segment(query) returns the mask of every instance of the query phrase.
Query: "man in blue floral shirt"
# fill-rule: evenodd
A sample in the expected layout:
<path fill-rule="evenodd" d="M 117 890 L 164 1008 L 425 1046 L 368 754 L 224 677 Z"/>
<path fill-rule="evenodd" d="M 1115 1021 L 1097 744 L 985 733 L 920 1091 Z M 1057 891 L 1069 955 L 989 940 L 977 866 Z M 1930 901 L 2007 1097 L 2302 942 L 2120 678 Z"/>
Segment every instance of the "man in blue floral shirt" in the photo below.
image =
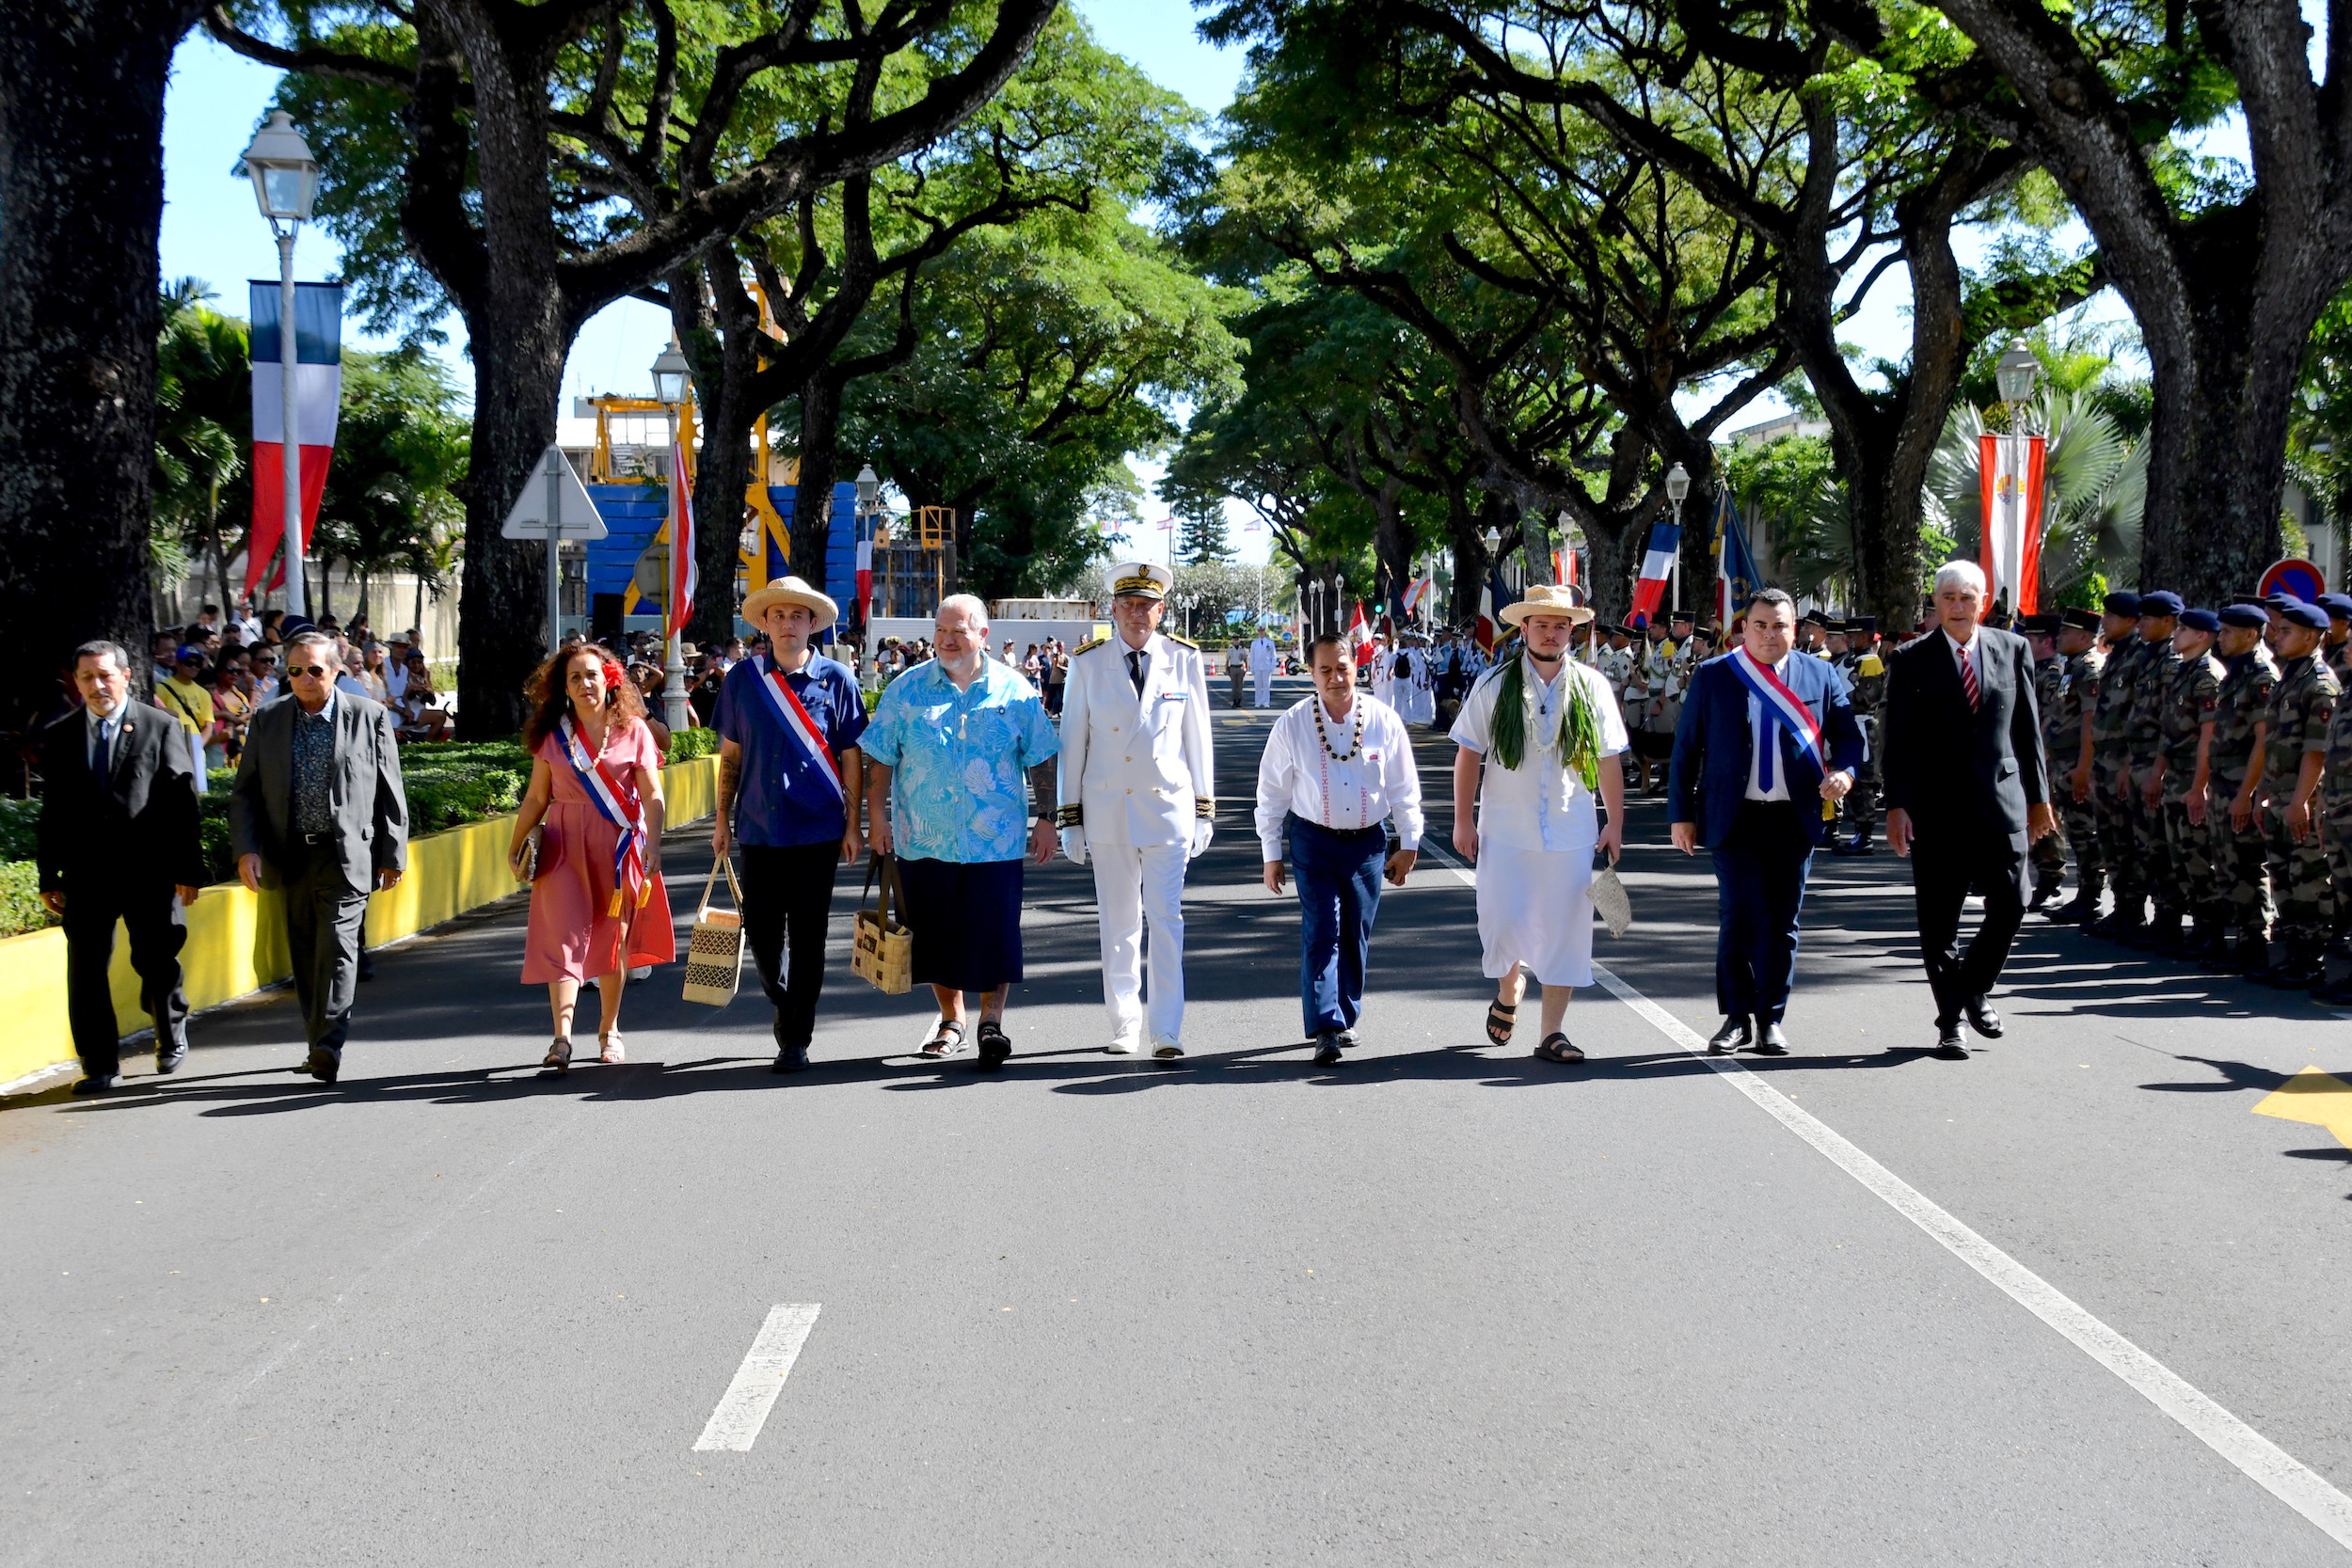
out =
<path fill-rule="evenodd" d="M 965 1043 L 967 993 L 978 996 L 977 1070 L 994 1071 L 1011 1053 L 1002 1022 L 1009 983 L 1023 978 L 1020 925 L 1025 853 L 1042 865 L 1058 843 L 1052 822 L 1058 736 L 1037 691 L 1018 672 L 987 657 L 987 610 L 979 599 L 960 594 L 943 601 L 936 615 L 933 659 L 905 673 L 887 687 L 861 742 L 870 777 L 870 842 L 877 854 L 898 853 L 906 923 L 913 931 L 913 978 L 935 992 L 941 1022 L 921 1053 L 934 1060 L 961 1053 Z"/>

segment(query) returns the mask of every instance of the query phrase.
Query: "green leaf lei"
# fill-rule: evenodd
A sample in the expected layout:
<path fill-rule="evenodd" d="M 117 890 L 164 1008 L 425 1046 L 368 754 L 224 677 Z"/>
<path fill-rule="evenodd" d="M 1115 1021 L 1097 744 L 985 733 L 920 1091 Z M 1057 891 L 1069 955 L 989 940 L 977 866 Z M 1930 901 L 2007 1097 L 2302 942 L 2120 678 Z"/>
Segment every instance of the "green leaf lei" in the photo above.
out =
<path fill-rule="evenodd" d="M 1525 673 L 1524 646 L 1513 647 L 1500 673 L 1493 717 L 1492 751 L 1495 757 L 1505 768 L 1517 769 L 1525 758 L 1527 735 L 1534 726 L 1535 698 Z M 1601 742 L 1597 716 L 1584 682 L 1568 673 L 1564 657 L 1564 673 L 1569 699 L 1562 706 L 1560 726 L 1556 740 L 1565 766 L 1575 770 L 1589 792 L 1597 792 Z"/>

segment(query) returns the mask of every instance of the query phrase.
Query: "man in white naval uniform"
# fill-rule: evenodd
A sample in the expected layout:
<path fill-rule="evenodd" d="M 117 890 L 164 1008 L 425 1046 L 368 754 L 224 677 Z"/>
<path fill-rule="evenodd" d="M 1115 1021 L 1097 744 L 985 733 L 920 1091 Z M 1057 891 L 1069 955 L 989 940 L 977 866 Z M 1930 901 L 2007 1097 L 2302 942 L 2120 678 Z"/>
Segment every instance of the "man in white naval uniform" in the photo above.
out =
<path fill-rule="evenodd" d="M 1104 996 L 1111 1022 L 1111 1053 L 1137 1052 L 1146 1022 L 1142 990 L 1145 921 L 1149 917 L 1150 1037 L 1155 1057 L 1181 1057 L 1184 1006 L 1182 894 L 1187 862 L 1207 848 L 1212 832 L 1214 788 L 1204 663 L 1193 644 L 1156 632 L 1173 576 L 1165 566 L 1135 562 L 1114 570 L 1111 608 L 1115 635 L 1079 647 L 1071 657 L 1061 721 L 1063 761 L 1057 775 L 1058 822 L 1064 853 L 1076 863 L 1092 865 L 1098 903 Z M 1258 685 L 1263 706 L 1266 676 Z"/>
<path fill-rule="evenodd" d="M 1271 686 L 1277 661 L 1277 650 L 1271 639 L 1262 630 L 1249 645 L 1248 662 L 1254 684 L 1254 707 L 1266 708 L 1270 706 Z"/>

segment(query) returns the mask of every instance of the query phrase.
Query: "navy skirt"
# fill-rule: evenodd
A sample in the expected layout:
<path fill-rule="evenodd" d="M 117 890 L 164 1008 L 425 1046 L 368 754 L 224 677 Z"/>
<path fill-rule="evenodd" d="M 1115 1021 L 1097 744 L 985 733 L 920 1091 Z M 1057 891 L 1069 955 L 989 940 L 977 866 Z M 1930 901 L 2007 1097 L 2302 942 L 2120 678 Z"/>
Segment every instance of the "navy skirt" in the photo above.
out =
<path fill-rule="evenodd" d="M 903 920 L 913 932 L 912 980 L 969 992 L 985 992 L 1023 978 L 1020 924 L 1025 863 L 1022 860 L 967 863 L 927 859 L 904 859 L 898 863 L 904 900 Z"/>

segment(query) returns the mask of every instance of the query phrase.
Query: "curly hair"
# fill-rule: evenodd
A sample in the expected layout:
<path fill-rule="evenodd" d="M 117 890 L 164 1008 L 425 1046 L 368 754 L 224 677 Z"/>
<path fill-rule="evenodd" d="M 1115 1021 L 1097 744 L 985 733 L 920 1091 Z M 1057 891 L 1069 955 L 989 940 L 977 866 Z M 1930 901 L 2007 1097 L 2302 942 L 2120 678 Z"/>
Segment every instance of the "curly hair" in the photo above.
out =
<path fill-rule="evenodd" d="M 606 689 L 605 708 L 609 724 L 617 726 L 646 712 L 636 687 L 608 651 L 593 644 L 575 644 L 551 655 L 535 670 L 523 688 L 533 708 L 524 731 L 524 744 L 533 752 L 557 730 L 561 720 L 571 708 L 566 684 L 570 664 L 583 656 L 596 657 L 605 667 Z"/>

